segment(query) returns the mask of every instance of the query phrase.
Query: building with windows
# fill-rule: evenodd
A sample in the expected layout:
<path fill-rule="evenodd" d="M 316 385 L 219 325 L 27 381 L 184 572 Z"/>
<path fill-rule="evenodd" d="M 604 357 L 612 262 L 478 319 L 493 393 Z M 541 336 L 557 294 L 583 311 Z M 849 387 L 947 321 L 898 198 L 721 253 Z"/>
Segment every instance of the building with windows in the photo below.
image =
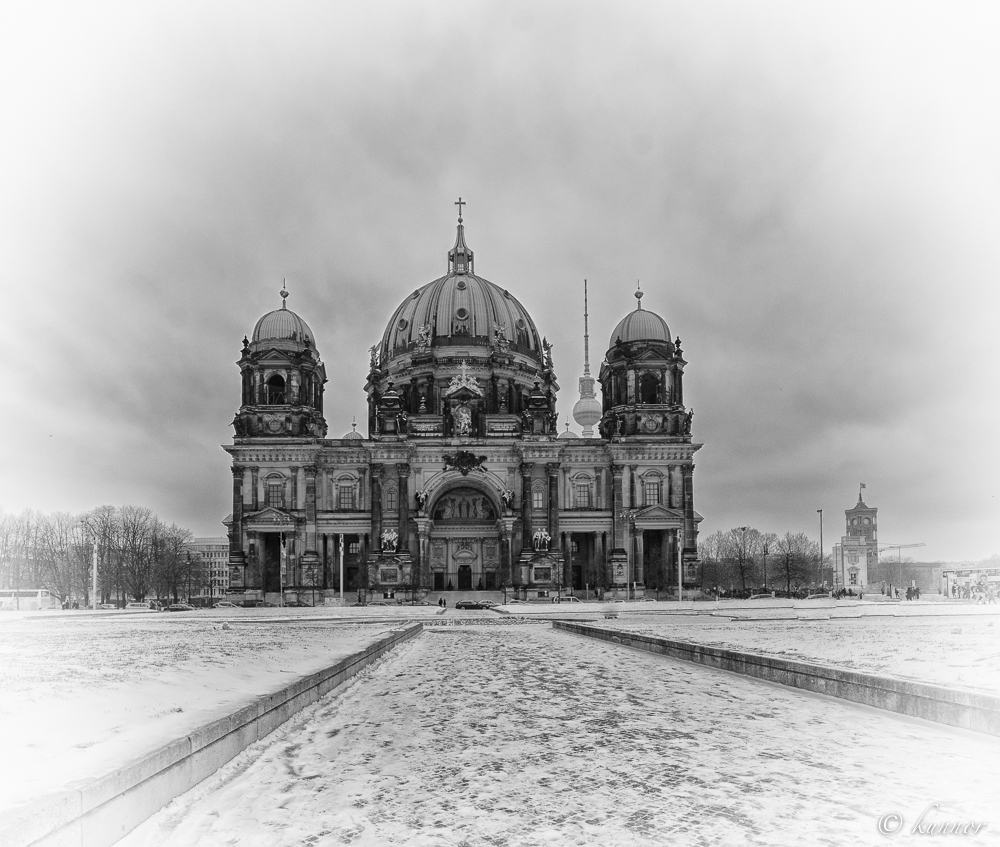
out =
<path fill-rule="evenodd" d="M 837 586 L 858 591 L 866 589 L 873 578 L 878 578 L 878 566 L 877 508 L 868 507 L 863 501 L 859 490 L 859 499 L 854 507 L 845 511 L 846 535 L 833 547 L 834 563 L 834 582 Z"/>
<path fill-rule="evenodd" d="M 558 388 L 550 346 L 514 293 L 478 275 L 459 215 L 455 244 L 447 254 L 446 275 L 406 292 L 372 347 L 366 386 L 368 409 L 367 431 L 330 439 L 323 414 L 325 372 L 313 331 L 285 302 L 258 320 L 239 357 L 241 402 L 233 421 L 236 437 L 224 448 L 232 457 L 233 493 L 228 560 L 232 587 L 257 594 L 333 598 L 344 572 L 344 591 L 401 592 L 507 589 L 528 598 L 596 586 L 622 595 L 630 583 L 636 592 L 694 582 L 699 517 L 694 508 L 692 417 L 683 397 L 684 352 L 663 318 L 638 303 L 613 327 L 598 378 L 604 399 L 597 400 L 589 367 L 589 327 L 585 330 L 586 368 L 574 414 L 586 437 L 558 431 L 556 405 Z"/>
<path fill-rule="evenodd" d="M 192 586 L 192 597 L 196 597 L 205 602 L 213 603 L 225 597 L 229 586 L 229 539 L 225 536 L 217 537 L 197 537 L 184 546 L 192 558 L 198 557 L 203 565 L 199 570 L 202 577 L 201 584 Z"/>

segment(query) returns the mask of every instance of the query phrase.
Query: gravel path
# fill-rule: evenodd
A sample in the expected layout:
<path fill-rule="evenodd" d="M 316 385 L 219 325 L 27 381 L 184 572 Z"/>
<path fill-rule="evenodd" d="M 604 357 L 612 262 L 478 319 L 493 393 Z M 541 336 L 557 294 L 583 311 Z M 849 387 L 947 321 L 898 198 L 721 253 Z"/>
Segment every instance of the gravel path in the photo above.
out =
<path fill-rule="evenodd" d="M 926 843 L 926 837 L 908 833 L 928 804 L 940 804 L 934 820 L 988 822 L 974 843 L 999 844 L 1000 820 L 994 797 L 1000 778 L 999 741 L 536 627 L 440 627 L 399 648 L 160 812 L 119 843 L 125 847 L 164 845 L 491 845 L 686 845 L 885 844 L 877 826 L 881 816 L 897 812 L 905 821 L 892 843 Z"/>

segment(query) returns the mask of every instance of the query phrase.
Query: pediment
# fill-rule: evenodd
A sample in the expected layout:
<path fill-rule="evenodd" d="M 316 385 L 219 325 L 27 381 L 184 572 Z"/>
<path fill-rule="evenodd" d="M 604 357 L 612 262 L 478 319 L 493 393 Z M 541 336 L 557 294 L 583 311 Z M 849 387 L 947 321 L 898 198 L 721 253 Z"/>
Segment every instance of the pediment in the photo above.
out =
<path fill-rule="evenodd" d="M 637 525 L 660 524 L 666 522 L 672 523 L 683 522 L 683 510 L 666 507 L 661 504 L 655 504 L 641 509 L 636 512 L 635 521 Z"/>
<path fill-rule="evenodd" d="M 266 507 L 265 509 L 246 515 L 244 519 L 246 523 L 251 523 L 255 525 L 264 525 L 278 527 L 286 527 L 293 528 L 296 523 L 295 518 L 291 515 L 274 507 Z"/>
<path fill-rule="evenodd" d="M 292 362 L 292 358 L 287 352 L 279 350 L 275 348 L 271 348 L 257 354 L 256 361 L 260 364 L 275 363 L 288 364 Z"/>
<path fill-rule="evenodd" d="M 653 360 L 664 362 L 670 358 L 669 352 L 665 346 L 655 346 L 644 350 L 633 356 L 633 362 L 646 362 Z"/>

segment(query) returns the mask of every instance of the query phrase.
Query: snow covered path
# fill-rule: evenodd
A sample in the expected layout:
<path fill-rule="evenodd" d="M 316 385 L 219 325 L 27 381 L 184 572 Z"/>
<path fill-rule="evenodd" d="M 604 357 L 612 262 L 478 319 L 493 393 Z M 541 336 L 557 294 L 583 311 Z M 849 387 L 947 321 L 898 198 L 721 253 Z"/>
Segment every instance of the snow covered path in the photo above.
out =
<path fill-rule="evenodd" d="M 926 843 L 909 831 L 929 804 L 940 804 L 934 820 L 988 823 L 974 843 L 1000 844 L 995 788 L 1000 782 L 1000 741 L 576 637 L 541 627 L 469 627 L 434 628 L 397 650 L 251 748 L 188 794 L 179 798 L 120 842 L 123 847 L 242 845 L 491 845 L 687 845 L 884 844 L 877 827 L 880 817 L 897 812 L 905 821 L 891 843 Z"/>

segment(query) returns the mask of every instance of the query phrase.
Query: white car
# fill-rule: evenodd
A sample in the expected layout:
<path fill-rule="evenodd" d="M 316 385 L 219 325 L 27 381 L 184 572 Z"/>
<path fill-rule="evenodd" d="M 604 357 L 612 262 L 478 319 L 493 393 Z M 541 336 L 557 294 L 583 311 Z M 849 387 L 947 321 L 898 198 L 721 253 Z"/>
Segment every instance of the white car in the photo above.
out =
<path fill-rule="evenodd" d="M 553 603 L 577 603 L 582 602 L 576 597 L 571 595 L 567 595 L 560 598 L 556 597 L 551 599 Z"/>
<path fill-rule="evenodd" d="M 228 601 L 221 601 L 215 604 L 214 608 L 238 608 L 236 604 L 232 602 Z"/>
<path fill-rule="evenodd" d="M 126 604 L 125 609 L 130 610 L 139 610 L 150 611 L 152 610 L 149 602 L 141 601 L 133 601 Z"/>

